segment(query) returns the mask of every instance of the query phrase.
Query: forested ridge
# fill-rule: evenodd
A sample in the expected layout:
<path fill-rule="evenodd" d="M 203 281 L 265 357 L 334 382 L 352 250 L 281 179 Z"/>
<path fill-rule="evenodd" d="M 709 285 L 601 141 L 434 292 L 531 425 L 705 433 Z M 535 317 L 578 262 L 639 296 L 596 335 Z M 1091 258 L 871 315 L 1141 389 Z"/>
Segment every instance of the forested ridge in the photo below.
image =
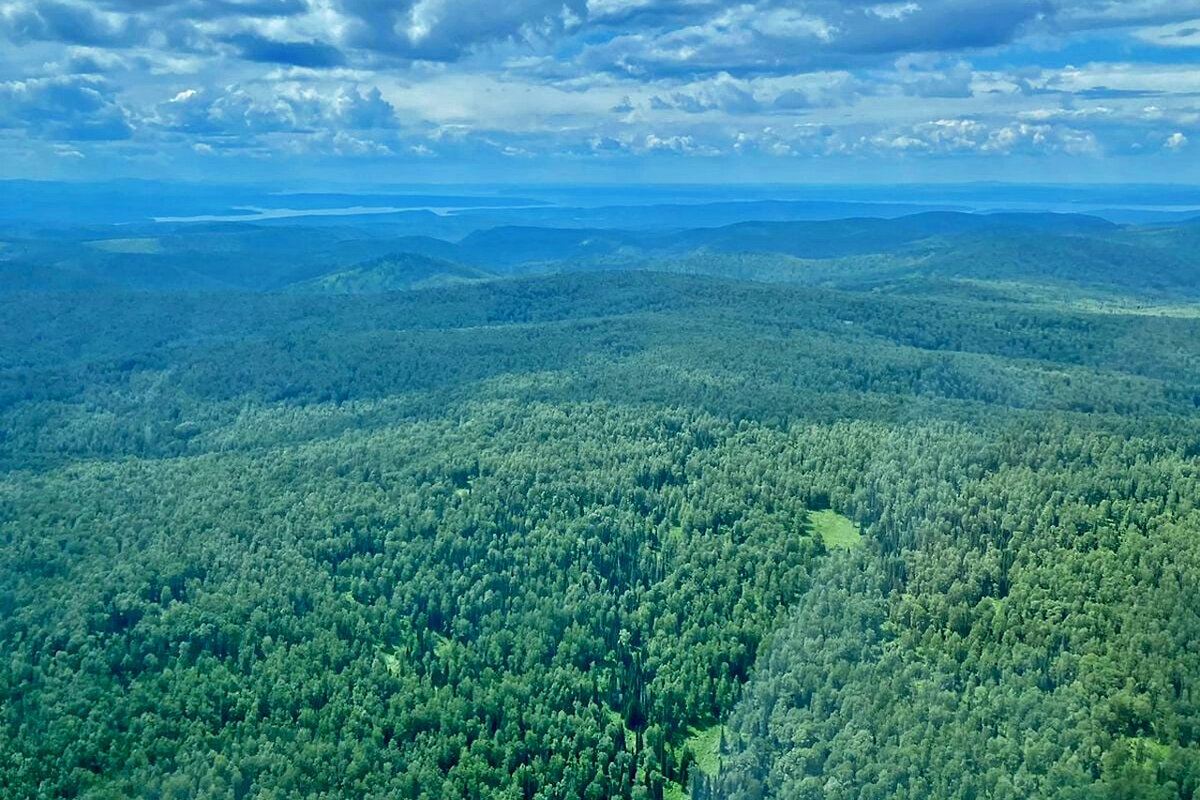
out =
<path fill-rule="evenodd" d="M 15 798 L 675 798 L 1193 798 L 1200 783 L 1200 543 L 1200 318 L 1095 307 L 1011 285 L 928 276 L 870 291 L 765 284 L 687 274 L 588 271 L 392 292 L 330 294 L 169 291 L 43 292 L 0 297 L 0 784 Z M 851 549 L 826 547 L 809 514 L 827 508 L 855 522 L 864 538 Z M 716 730 L 717 753 L 702 753 L 697 732 Z"/>
<path fill-rule="evenodd" d="M 382 215 L 373 225 L 351 218 L 326 218 L 321 224 L 228 222 L 39 227 L 0 221 L 0 294 L 87 291 L 279 291 L 372 293 L 488 278 L 591 270 L 675 272 L 762 281 L 861 289 L 917 278 L 1004 280 L 1051 285 L 1061 294 L 1083 287 L 1140 295 L 1197 297 L 1200 288 L 1195 256 L 1200 220 L 1150 226 L 1118 225 L 1097 217 L 1077 214 L 928 212 L 892 218 L 750 221 L 702 228 L 706 206 L 679 206 L 682 218 L 667 227 L 653 226 L 654 213 L 632 207 L 618 218 L 645 228 L 585 227 L 572 216 L 551 227 L 531 224 L 490 226 L 466 217 L 425 214 L 406 221 Z"/>

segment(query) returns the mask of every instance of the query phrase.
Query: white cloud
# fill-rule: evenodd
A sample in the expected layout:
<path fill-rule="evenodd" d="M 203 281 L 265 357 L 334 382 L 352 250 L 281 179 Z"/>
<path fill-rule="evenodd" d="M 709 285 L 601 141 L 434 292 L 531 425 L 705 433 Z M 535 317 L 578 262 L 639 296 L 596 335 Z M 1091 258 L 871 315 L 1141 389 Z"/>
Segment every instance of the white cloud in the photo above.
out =
<path fill-rule="evenodd" d="M 872 14 L 882 19 L 898 20 L 917 12 L 922 8 L 917 2 L 905 2 L 903 3 L 890 3 L 872 6 L 867 9 L 868 13 Z"/>
<path fill-rule="evenodd" d="M 743 5 L 738 10 L 737 16 L 721 19 L 722 25 L 745 24 L 758 33 L 766 36 L 804 41 L 814 39 L 822 43 L 831 43 L 838 32 L 838 28 L 820 17 L 809 15 L 789 9 L 776 9 L 765 12 L 750 5 Z"/>
<path fill-rule="evenodd" d="M 690 135 L 674 135 L 660 136 L 654 133 L 650 133 L 645 136 L 642 142 L 642 150 L 650 152 L 663 151 L 684 154 L 714 156 L 720 154 L 720 149 L 700 143 Z"/>
<path fill-rule="evenodd" d="M 361 156 L 369 155 L 374 156 L 385 156 L 392 155 L 393 151 L 386 145 L 379 142 L 364 138 L 359 138 L 340 131 L 332 137 L 331 144 L 333 152 L 338 155 Z"/>
<path fill-rule="evenodd" d="M 1055 17 L 1061 26 L 1081 30 L 1178 21 L 1200 17 L 1200 0 L 1073 0 L 1058 7 Z"/>
<path fill-rule="evenodd" d="M 1041 86 L 1047 90 L 1078 92 L 1100 89 L 1124 91 L 1156 92 L 1190 94 L 1197 91 L 1197 66 L 1189 64 L 1143 64 L 1124 62 L 1111 63 L 1093 63 L 1081 66 L 1070 66 L 1055 72 L 1048 72 Z"/>
<path fill-rule="evenodd" d="M 97 163 L 102 155 L 172 148 L 189 155 L 248 153 L 411 158 L 585 154 L 599 158 L 660 154 L 809 157 L 853 154 L 870 158 L 1028 155 L 1054 156 L 1183 150 L 1200 126 L 1196 64 L 1135 62 L 1145 44 L 1200 47 L 1200 0 L 994 0 L 731 0 L 397 0 L 281 0 L 277 3 L 193 0 L 0 0 L 0 135 L 50 149 L 92 139 L 80 152 Z M 1133 44 L 1125 63 L 1082 63 L 1071 67 L 1039 66 L 981 69 L 978 53 L 986 48 L 990 64 L 1005 63 L 1005 45 L 1032 36 L 1050 52 L 1070 29 L 1085 53 L 1093 27 L 1111 44 Z M 258 63 L 240 42 L 297 49 L 285 63 Z M 321 67 L 294 56 L 321 55 L 329 56 Z M 1036 46 L 1020 56 L 1036 61 Z"/>
<path fill-rule="evenodd" d="M 403 32 L 412 44 L 418 44 L 427 38 L 439 21 L 441 4 L 440 0 L 418 0 L 409 11 L 407 25 Z"/>
<path fill-rule="evenodd" d="M 1163 47 L 1200 47 L 1200 19 L 1192 19 L 1184 22 L 1161 26 L 1156 26 L 1141 28 L 1134 31 L 1133 35 L 1143 42 Z"/>
<path fill-rule="evenodd" d="M 894 133 L 884 132 L 870 140 L 880 148 L 939 155 L 967 154 L 990 155 L 1030 154 L 1097 155 L 1101 152 L 1100 144 L 1090 132 L 1059 125 L 1037 124 L 1022 122 L 995 123 L 972 119 L 940 119 L 916 125 Z"/>

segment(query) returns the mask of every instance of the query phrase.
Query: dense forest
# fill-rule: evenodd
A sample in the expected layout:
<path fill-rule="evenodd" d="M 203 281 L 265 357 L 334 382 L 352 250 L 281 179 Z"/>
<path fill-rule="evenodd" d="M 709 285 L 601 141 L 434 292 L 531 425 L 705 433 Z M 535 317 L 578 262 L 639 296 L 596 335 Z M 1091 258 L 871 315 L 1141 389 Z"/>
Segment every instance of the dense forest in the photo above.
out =
<path fill-rule="evenodd" d="M 331 235 L 320 254 L 299 264 L 281 244 L 264 262 L 214 259 L 216 227 L 197 226 L 151 244 L 124 238 L 97 249 L 93 230 L 52 247 L 34 236 L 12 242 L 0 307 L 0 780 L 7 798 L 385 798 L 534 800 L 1087 798 L 1193 800 L 1200 789 L 1200 320 L 1192 228 L 1120 229 L 1085 217 L 967 220 L 936 217 L 807 229 L 757 223 L 702 233 L 617 235 L 595 255 L 577 252 L 580 231 L 485 231 L 456 243 Z M 136 281 L 102 280 L 89 251 Z M 277 231 L 238 232 L 237 255 L 250 235 L 267 253 Z M 184 239 L 193 250 L 171 273 L 157 271 Z M 798 246 L 802 236 L 826 239 L 824 251 Z"/>

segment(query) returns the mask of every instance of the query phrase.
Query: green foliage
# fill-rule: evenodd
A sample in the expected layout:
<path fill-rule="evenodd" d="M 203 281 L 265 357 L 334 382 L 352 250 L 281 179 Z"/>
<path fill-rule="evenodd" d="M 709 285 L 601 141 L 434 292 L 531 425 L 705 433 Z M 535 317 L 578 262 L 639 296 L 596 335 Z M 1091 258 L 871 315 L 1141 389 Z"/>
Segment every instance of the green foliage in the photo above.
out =
<path fill-rule="evenodd" d="M 724 725 L 715 725 L 705 729 L 697 731 L 685 741 L 684 747 L 689 748 L 694 756 L 696 768 L 706 775 L 715 776 L 720 772 L 720 749 L 724 731 Z"/>
<path fill-rule="evenodd" d="M 131 254 L 158 254 L 164 252 L 161 241 L 156 238 L 146 237 L 144 238 L 106 239 L 93 241 L 87 243 L 94 248 L 108 253 Z"/>
<path fill-rule="evenodd" d="M 1200 784 L 1200 709 L 1193 700 L 1200 685 L 1200 656 L 1190 644 L 1200 632 L 1194 589 L 1200 585 L 1200 489 L 1193 451 L 1153 430 L 1131 437 L 1106 432 L 1034 427 L 997 436 L 951 430 L 919 443 L 895 442 L 865 477 L 881 490 L 869 531 L 881 546 L 876 554 L 850 553 L 828 563 L 787 628 L 776 633 L 728 726 L 733 733 L 721 775 L 695 792 L 696 798 L 831 797 L 1193 797 Z M 950 459 L 955 469 L 939 469 L 931 454 Z"/>
<path fill-rule="evenodd" d="M 1200 778 L 1200 607 L 1200 448 L 1200 321 L 1038 302 L 995 287 L 934 281 L 897 291 L 861 293 L 637 272 L 552 275 L 384 294 L 53 293 L 0 300 L 0 782 L 7 797 L 538 798 L 798 798 L 1194 798 Z"/>
<path fill-rule="evenodd" d="M 829 509 L 809 513 L 809 517 L 812 533 L 820 538 L 827 549 L 854 549 L 862 546 L 862 535 L 857 525 L 851 520 Z"/>
<path fill-rule="evenodd" d="M 682 779 L 676 746 L 688 726 L 728 714 L 764 636 L 802 592 L 818 545 L 797 535 L 804 508 L 785 486 L 748 490 L 740 481 L 766 465 L 732 456 L 743 434 L 718 420 L 590 406 L 558 407 L 477 406 L 465 428 L 450 420 L 407 424 L 264 453 L 72 465 L 29 477 L 14 474 L 4 485 L 5 605 L 10 610 L 0 634 L 15 650 L 4 723 L 16 736 L 5 748 L 20 756 L 4 778 L 34 797 L 108 790 L 129 796 L 167 775 L 194 788 L 204 775 L 180 772 L 223 755 L 233 757 L 248 788 L 309 796 L 408 796 L 409 786 L 436 787 L 436 793 L 558 795 L 570 784 L 582 795 L 610 797 Z M 613 452 L 610 441 L 645 442 Z M 760 496 L 762 501 L 743 506 L 733 498 Z"/>

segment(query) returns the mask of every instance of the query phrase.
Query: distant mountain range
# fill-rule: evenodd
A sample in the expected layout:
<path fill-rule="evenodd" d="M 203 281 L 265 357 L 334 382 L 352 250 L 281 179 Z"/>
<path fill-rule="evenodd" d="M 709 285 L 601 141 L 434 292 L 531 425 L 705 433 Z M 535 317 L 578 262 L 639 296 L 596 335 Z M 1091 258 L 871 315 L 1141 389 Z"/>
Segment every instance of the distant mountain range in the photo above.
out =
<path fill-rule="evenodd" d="M 0 221 L 32 227 L 63 229 L 84 225 L 142 225 L 161 219 L 256 222 L 264 212 L 278 219 L 262 219 L 263 224 L 312 226 L 371 225 L 398 235 L 421 233 L 458 239 L 473 231 L 510 225 L 641 230 L 716 227 L 749 221 L 823 221 L 856 217 L 895 218 L 936 211 L 990 212 L 995 211 L 1080 212 L 1127 224 L 1173 223 L 1200 212 L 1200 187 L 1181 185 L 1030 185 L 987 183 L 954 184 L 757 186 L 753 185 L 678 185 L 566 186 L 536 185 L 292 187 L 127 180 L 84 182 L 0 180 Z"/>
<path fill-rule="evenodd" d="M 1072 214 L 927 212 L 893 219 L 856 218 L 828 221 L 754 221 L 714 227 L 645 230 L 504 226 L 473 232 L 456 241 L 428 236 L 393 236 L 383 227 L 203 223 L 148 226 L 97 226 L 60 230 L 0 229 L 0 291 L 15 292 L 109 289 L 230 291 L 381 292 L 525 274 L 604 270 L 655 270 L 764 281 L 858 287 L 929 278 L 1081 284 L 1141 291 L 1200 291 L 1200 223 L 1192 221 L 1165 226 L 1122 226 L 1096 217 Z"/>

